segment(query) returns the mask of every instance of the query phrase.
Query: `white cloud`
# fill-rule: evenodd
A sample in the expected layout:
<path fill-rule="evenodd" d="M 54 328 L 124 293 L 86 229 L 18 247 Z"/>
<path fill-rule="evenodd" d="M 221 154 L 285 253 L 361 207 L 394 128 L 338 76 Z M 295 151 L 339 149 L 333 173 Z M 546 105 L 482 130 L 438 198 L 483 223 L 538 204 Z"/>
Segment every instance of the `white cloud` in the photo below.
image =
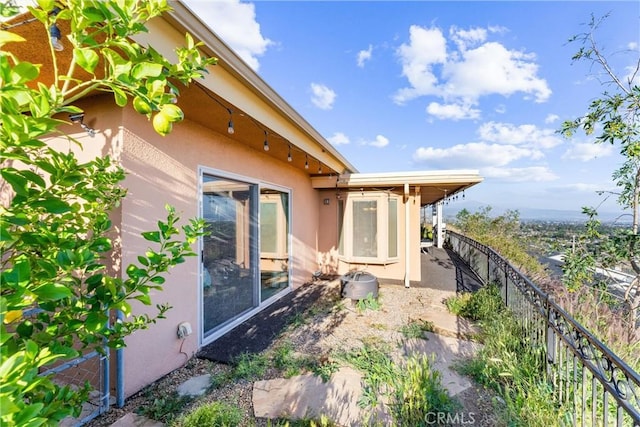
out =
<path fill-rule="evenodd" d="M 628 49 L 632 51 L 640 50 L 640 44 L 639 46 L 638 42 L 629 42 L 627 46 Z"/>
<path fill-rule="evenodd" d="M 526 158 L 535 160 L 543 157 L 543 153 L 538 150 L 507 145 L 493 144 L 489 144 L 482 142 L 473 142 L 475 143 L 460 144 L 447 148 L 420 147 L 413 154 L 414 161 L 422 163 L 426 163 L 446 169 L 472 168 L 505 166 L 513 161 Z"/>
<path fill-rule="evenodd" d="M 373 46 L 369 45 L 368 49 L 359 51 L 357 55 L 357 66 L 363 68 L 366 61 L 370 60 L 372 56 Z"/>
<path fill-rule="evenodd" d="M 546 124 L 550 124 L 556 122 L 560 118 L 558 115 L 554 114 L 548 114 L 544 121 Z"/>
<path fill-rule="evenodd" d="M 487 41 L 488 34 L 486 29 L 478 28 L 463 30 L 453 27 L 449 33 L 457 49 L 447 49 L 447 41 L 439 28 L 428 28 L 412 25 L 409 31 L 409 42 L 401 44 L 397 51 L 402 67 L 402 74 L 407 78 L 409 86 L 398 90 L 394 96 L 394 101 L 399 104 L 423 96 L 436 96 L 442 98 L 446 104 L 477 105 L 482 96 L 498 94 L 507 97 L 517 93 L 523 93 L 526 98 L 532 98 L 537 102 L 544 102 L 550 97 L 551 91 L 546 81 L 538 76 L 538 68 L 535 55 L 517 50 L 510 50 L 500 43 L 493 41 Z M 505 32 L 503 28 L 489 28 L 490 33 Z"/>
<path fill-rule="evenodd" d="M 350 143 L 350 140 L 344 133 L 340 132 L 335 132 L 334 135 L 326 139 L 334 146 L 341 145 L 345 145 Z"/>
<path fill-rule="evenodd" d="M 478 130 L 478 134 L 484 141 L 493 142 L 501 144 L 508 144 L 521 145 L 546 149 L 562 144 L 563 140 L 556 133 L 554 129 L 541 129 L 534 125 L 526 124 L 517 126 L 509 123 L 487 122 L 480 126 Z"/>
<path fill-rule="evenodd" d="M 555 174 L 546 166 L 531 166 L 533 167 L 515 168 L 508 168 L 488 167 L 480 170 L 481 175 L 488 178 L 495 178 L 512 182 L 546 182 L 556 180 L 560 177 Z"/>
<path fill-rule="evenodd" d="M 312 98 L 311 100 L 314 105 L 321 109 L 325 110 L 329 110 L 333 108 L 333 104 L 337 95 L 333 90 L 323 84 L 311 83 Z"/>
<path fill-rule="evenodd" d="M 453 26 L 449 30 L 451 38 L 456 44 L 461 52 L 467 50 L 469 45 L 477 45 L 485 41 L 487 37 L 487 30 L 483 28 L 474 28 L 467 30 L 458 29 L 457 27 Z"/>
<path fill-rule="evenodd" d="M 576 160 L 585 162 L 599 158 L 609 156 L 613 154 L 613 146 L 609 144 L 600 144 L 586 142 L 584 143 L 573 143 L 562 156 L 563 159 Z"/>
<path fill-rule="evenodd" d="M 423 95 L 437 94 L 439 90 L 437 87 L 438 80 L 432 69 L 434 64 L 443 64 L 447 58 L 446 40 L 439 29 L 429 29 L 414 25 L 410 26 L 410 40 L 409 44 L 403 44 L 399 47 L 397 52 L 402 62 L 403 74 L 409 81 L 411 87 L 402 89 L 398 92 L 394 98 L 397 103 L 401 103 Z"/>
<path fill-rule="evenodd" d="M 242 3 L 238 0 L 220 0 L 214 1 L 186 0 L 187 6 L 224 41 L 252 68 L 257 71 L 259 67 L 258 57 L 264 54 L 267 49 L 273 42 L 261 34 L 259 24 L 256 19 L 255 8 L 252 3 Z"/>
<path fill-rule="evenodd" d="M 443 76 L 447 79 L 444 86 L 446 96 L 469 97 L 475 100 L 484 95 L 499 94 L 506 97 L 518 92 L 522 92 L 535 97 L 536 102 L 545 102 L 552 93 L 545 80 L 537 77 L 538 65 L 534 63 L 534 55 L 508 49 L 496 42 L 488 42 L 476 48 L 463 52 L 461 60 L 448 62 L 444 65 Z"/>
<path fill-rule="evenodd" d="M 364 144 L 367 145 L 380 148 L 387 146 L 389 143 L 389 139 L 382 135 L 377 135 L 374 141 L 365 141 Z"/>
<path fill-rule="evenodd" d="M 428 114 L 434 116 L 439 119 L 449 119 L 453 120 L 470 119 L 475 119 L 480 117 L 480 110 L 472 108 L 472 106 L 467 104 L 442 104 L 435 102 L 433 102 L 428 105 L 426 110 Z"/>
<path fill-rule="evenodd" d="M 497 106 L 494 111 L 499 114 L 503 114 L 506 113 L 507 109 L 505 105 L 503 104 L 501 104 Z"/>
<path fill-rule="evenodd" d="M 551 189 L 554 193 L 559 193 L 557 192 L 573 195 L 580 193 L 593 195 L 597 192 L 604 191 L 614 191 L 616 190 L 615 186 L 609 186 L 600 184 L 586 183 L 569 183 L 561 185 L 555 186 Z"/>

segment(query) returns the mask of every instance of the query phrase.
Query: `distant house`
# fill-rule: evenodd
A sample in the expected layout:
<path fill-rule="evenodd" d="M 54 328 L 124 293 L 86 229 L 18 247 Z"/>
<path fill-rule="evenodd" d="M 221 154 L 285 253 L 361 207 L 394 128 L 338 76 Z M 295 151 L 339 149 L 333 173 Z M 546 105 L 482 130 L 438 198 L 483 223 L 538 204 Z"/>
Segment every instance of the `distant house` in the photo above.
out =
<path fill-rule="evenodd" d="M 77 103 L 85 112 L 85 122 L 97 131 L 94 138 L 75 125 L 65 129 L 84 144 L 83 157 L 113 155 L 129 173 L 124 183 L 129 195 L 113 215 L 118 247 L 114 268 L 130 265 L 149 247 L 139 232 L 154 229 L 156 221 L 165 215 L 164 204 L 174 205 L 184 218 L 200 216 L 206 220 L 211 234 L 198 243 L 199 257 L 192 257 L 169 273 L 163 292 L 152 295 L 154 302 L 172 305 L 166 319 L 128 337 L 119 378 L 124 378 L 123 393 L 127 397 L 181 365 L 204 346 L 312 278 L 315 271 L 339 275 L 354 269 L 365 269 L 385 281 L 393 281 L 408 286 L 421 279 L 420 256 L 420 207 L 433 204 L 441 219 L 442 199 L 482 181 L 476 171 L 436 171 L 362 174 L 203 23 L 180 2 L 173 2 L 174 11 L 164 18 L 148 23 L 150 32 L 135 38 L 171 58 L 173 48 L 183 42 L 186 31 L 205 44 L 204 52 L 220 59 L 205 78 L 182 90 L 179 103 L 185 114 L 185 121 L 175 125 L 171 134 L 164 138 L 154 132 L 150 123 L 130 107 L 116 108 L 111 95 L 94 95 Z M 178 326 L 187 323 L 193 332 L 183 340 L 177 337 Z M 141 305 L 134 308 L 140 312 L 148 309 Z"/>

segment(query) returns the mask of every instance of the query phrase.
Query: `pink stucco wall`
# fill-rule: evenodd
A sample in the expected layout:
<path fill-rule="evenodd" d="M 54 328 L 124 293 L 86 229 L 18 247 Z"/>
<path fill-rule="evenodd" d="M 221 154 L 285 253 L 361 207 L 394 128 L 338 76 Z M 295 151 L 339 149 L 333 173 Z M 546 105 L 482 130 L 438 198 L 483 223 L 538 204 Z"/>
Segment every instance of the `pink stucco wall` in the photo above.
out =
<path fill-rule="evenodd" d="M 318 233 L 318 247 L 317 260 L 324 273 L 332 273 L 343 274 L 352 269 L 365 270 L 375 275 L 381 279 L 389 279 L 395 281 L 403 281 L 406 269 L 405 258 L 405 210 L 408 206 L 410 213 L 410 281 L 421 281 L 420 254 L 420 199 L 413 195 L 409 196 L 407 204 L 400 201 L 398 218 L 399 246 L 399 261 L 383 265 L 346 262 L 338 253 L 338 208 L 337 197 L 347 198 L 346 190 L 337 191 L 333 189 L 319 191 L 317 203 L 320 207 L 320 219 Z M 324 201 L 328 199 L 328 204 Z"/>
<path fill-rule="evenodd" d="M 122 259 L 124 267 L 135 260 L 137 255 L 147 249 L 148 243 L 138 236 L 141 232 L 154 229 L 156 221 L 165 216 L 164 206 L 168 203 L 176 208 L 183 218 L 198 216 L 198 167 L 205 167 L 228 172 L 291 189 L 292 216 L 291 220 L 292 242 L 292 264 L 291 277 L 294 288 L 308 280 L 316 269 L 315 257 L 318 222 L 317 195 L 304 172 L 290 167 L 287 162 L 274 159 L 259 151 L 250 149 L 228 138 L 186 120 L 174 126 L 173 132 L 166 137 L 158 136 L 144 117 L 127 110 L 123 116 L 122 164 L 129 173 L 124 185 L 128 188 L 128 195 L 122 206 Z M 164 290 L 153 295 L 153 303 L 168 302 L 173 306 L 166 318 L 144 331 L 140 331 L 128 338 L 125 353 L 125 394 L 130 395 L 161 376 L 179 367 L 198 350 L 199 304 L 198 259 L 194 257 L 176 268 L 168 275 Z M 176 335 L 177 324 L 187 321 L 192 325 L 194 333 L 183 342 Z M 142 313 L 149 308 L 141 306 L 135 309 Z"/>

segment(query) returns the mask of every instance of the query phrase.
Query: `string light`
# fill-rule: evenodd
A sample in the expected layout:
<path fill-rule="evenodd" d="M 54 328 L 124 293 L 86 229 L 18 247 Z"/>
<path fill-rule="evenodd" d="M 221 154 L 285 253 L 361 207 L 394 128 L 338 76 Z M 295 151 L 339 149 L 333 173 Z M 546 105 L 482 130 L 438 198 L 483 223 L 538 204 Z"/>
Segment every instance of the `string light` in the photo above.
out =
<path fill-rule="evenodd" d="M 233 135 L 235 132 L 235 127 L 233 119 L 233 115 L 236 111 L 226 105 L 216 97 L 205 87 L 200 84 L 196 84 L 203 92 L 204 94 L 227 111 L 229 115 L 227 126 L 227 131 L 229 135 Z M 249 115 L 248 118 L 264 133 L 263 150 L 266 152 L 270 151 L 269 133 L 262 125 Z M 304 152 L 304 150 L 300 150 L 296 147 L 293 147 L 291 143 L 284 138 L 279 136 L 278 134 L 275 134 L 276 137 L 279 137 L 287 143 L 287 162 L 293 162 L 293 153 L 294 149 L 298 149 L 299 151 Z M 305 161 L 304 168 L 308 170 L 309 168 L 309 157 L 307 153 L 305 153 Z M 320 160 L 318 160 L 318 173 L 322 174 L 322 164 Z"/>
<path fill-rule="evenodd" d="M 234 134 L 235 132 L 233 121 L 232 114 L 233 113 L 231 109 L 227 109 L 229 113 L 228 129 L 227 130 L 229 134 Z"/>

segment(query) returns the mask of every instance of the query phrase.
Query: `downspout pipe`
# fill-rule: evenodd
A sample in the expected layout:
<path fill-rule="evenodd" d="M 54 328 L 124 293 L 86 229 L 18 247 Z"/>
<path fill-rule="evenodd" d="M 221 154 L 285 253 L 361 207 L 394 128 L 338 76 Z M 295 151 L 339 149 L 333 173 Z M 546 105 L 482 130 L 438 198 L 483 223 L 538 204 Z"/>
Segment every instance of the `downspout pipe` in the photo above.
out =
<path fill-rule="evenodd" d="M 405 220 L 405 275 L 404 282 L 405 288 L 410 288 L 410 259 L 411 255 L 410 250 L 411 247 L 410 242 L 411 235 L 410 220 L 409 187 L 409 183 L 404 183 Z"/>
<path fill-rule="evenodd" d="M 124 348 L 120 348 L 116 350 L 116 404 L 118 408 L 123 408 L 125 403 L 124 390 Z M 124 321 L 124 316 L 123 311 L 117 310 L 116 317 L 117 315 L 117 321 Z"/>

